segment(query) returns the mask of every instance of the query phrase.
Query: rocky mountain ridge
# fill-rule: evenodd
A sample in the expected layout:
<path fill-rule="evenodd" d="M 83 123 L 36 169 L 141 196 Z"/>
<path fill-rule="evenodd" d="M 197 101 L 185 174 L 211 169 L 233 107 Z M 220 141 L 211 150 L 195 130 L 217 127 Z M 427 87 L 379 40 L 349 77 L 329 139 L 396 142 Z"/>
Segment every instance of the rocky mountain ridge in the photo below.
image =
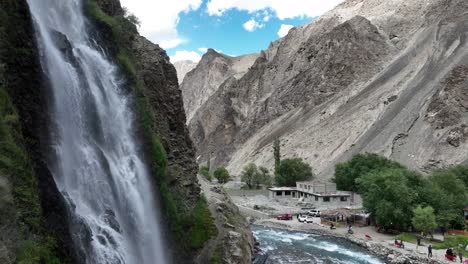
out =
<path fill-rule="evenodd" d="M 347 0 L 315 21 L 291 30 L 287 36 L 271 44 L 240 79 L 228 78 L 217 88 L 208 88 L 217 91 L 198 109 L 189 123 L 189 129 L 202 161 L 212 158 L 212 165 L 227 165 L 232 174 L 239 174 L 245 164 L 250 162 L 273 167 L 272 142 L 276 137 L 281 137 L 283 157 L 302 157 L 324 178 L 331 178 L 334 164 L 361 152 L 375 152 L 399 161 L 412 168 L 422 171 L 464 162 L 467 157 L 465 96 L 466 78 L 465 68 L 468 63 L 467 43 L 468 2 L 458 0 L 389 0 Z M 182 86 L 186 90 L 191 89 L 190 83 L 183 81 Z M 202 69 L 196 68 L 190 74 L 203 74 Z M 185 96 L 184 101 L 193 99 Z"/>
<path fill-rule="evenodd" d="M 174 66 L 177 72 L 177 75 L 179 84 L 181 84 L 186 74 L 192 70 L 196 67 L 197 63 L 189 60 L 184 60 L 182 61 L 178 61 L 173 63 Z"/>
<path fill-rule="evenodd" d="M 257 54 L 253 54 L 236 57 L 232 57 L 219 53 L 213 49 L 209 49 L 203 56 L 201 60 L 193 70 L 187 73 L 180 87 L 181 88 L 184 100 L 184 106 L 187 117 L 187 121 L 189 122 L 197 111 L 206 101 L 210 97 L 218 90 L 219 86 L 229 78 L 240 79 L 249 69 L 254 63 L 258 56 Z"/>

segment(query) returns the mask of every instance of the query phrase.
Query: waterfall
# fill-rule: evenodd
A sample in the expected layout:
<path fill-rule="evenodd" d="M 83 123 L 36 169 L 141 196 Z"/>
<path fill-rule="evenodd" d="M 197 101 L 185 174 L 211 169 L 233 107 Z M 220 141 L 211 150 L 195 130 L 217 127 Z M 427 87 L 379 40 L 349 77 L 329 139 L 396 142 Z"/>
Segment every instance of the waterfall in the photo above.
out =
<path fill-rule="evenodd" d="M 130 108 L 131 100 L 122 87 L 122 81 L 116 66 L 111 63 L 97 43 L 91 38 L 89 33 L 91 26 L 83 14 L 83 4 L 81 0 L 27 0 L 32 15 L 41 56 L 41 63 L 51 87 L 50 103 L 52 150 L 50 166 L 58 187 L 66 198 L 73 220 L 70 229 L 82 262 L 93 264 L 107 263 L 146 264 L 163 264 L 169 262 L 165 253 L 165 243 L 160 231 L 157 203 L 151 187 L 150 176 L 140 154 L 138 141 L 134 138 L 134 117 Z"/>

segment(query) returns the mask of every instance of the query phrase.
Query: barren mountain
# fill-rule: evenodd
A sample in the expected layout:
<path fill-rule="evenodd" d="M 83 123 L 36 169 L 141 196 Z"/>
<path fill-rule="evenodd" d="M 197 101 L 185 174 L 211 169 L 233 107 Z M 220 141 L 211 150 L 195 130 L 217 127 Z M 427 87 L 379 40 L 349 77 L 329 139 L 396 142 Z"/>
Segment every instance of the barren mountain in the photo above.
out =
<path fill-rule="evenodd" d="M 244 75 L 254 63 L 258 56 L 257 54 L 253 54 L 236 57 L 232 57 L 219 53 L 212 49 L 208 49 L 207 53 L 204 54 L 201 60 L 193 71 L 189 72 L 185 77 L 180 87 L 181 88 L 184 100 L 184 105 L 188 123 L 199 108 L 201 106 L 205 103 L 208 98 L 214 94 L 222 83 L 231 77 L 238 79 Z"/>
<path fill-rule="evenodd" d="M 466 161 L 468 152 L 468 70 L 468 2 L 464 0 L 348 0 L 320 18 L 290 31 L 287 36 L 271 44 L 241 78 L 228 78 L 217 87 L 205 83 L 183 82 L 184 90 L 209 90 L 214 92 L 207 100 L 206 93 L 201 99 L 196 93 L 184 98 L 185 106 L 203 103 L 189 121 L 189 130 L 203 162 L 210 157 L 214 165 L 227 165 L 231 173 L 238 174 L 244 165 L 250 162 L 271 167 L 273 163 L 272 143 L 275 138 L 281 137 L 282 157 L 303 157 L 322 178 L 331 178 L 334 164 L 361 152 L 374 152 L 399 161 L 421 172 Z M 204 73 L 198 65 L 189 75 L 193 76 Z M 188 107 L 187 113 L 194 111 L 195 107 Z M 208 69 L 213 64 L 204 64 Z"/>
<path fill-rule="evenodd" d="M 177 75 L 179 84 L 181 84 L 186 74 L 192 70 L 196 67 L 197 63 L 194 62 L 189 60 L 186 60 L 182 61 L 178 61 L 173 63 L 174 66 L 177 72 Z"/>

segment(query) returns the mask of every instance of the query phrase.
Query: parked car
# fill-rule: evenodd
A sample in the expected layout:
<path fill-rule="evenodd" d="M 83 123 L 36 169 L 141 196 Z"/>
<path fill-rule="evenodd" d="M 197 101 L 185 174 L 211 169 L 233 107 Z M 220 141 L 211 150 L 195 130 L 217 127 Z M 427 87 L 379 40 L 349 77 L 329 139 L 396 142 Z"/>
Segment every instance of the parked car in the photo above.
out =
<path fill-rule="evenodd" d="M 309 215 L 307 215 L 305 221 L 307 223 L 313 223 L 314 221 L 314 217 Z"/>
<path fill-rule="evenodd" d="M 298 217 L 298 221 L 301 222 L 305 222 L 307 217 L 307 215 L 301 214 L 299 214 Z"/>
<path fill-rule="evenodd" d="M 276 217 L 278 221 L 279 220 L 291 220 L 293 219 L 293 215 L 291 214 L 282 214 L 284 215 L 279 215 Z"/>
<path fill-rule="evenodd" d="M 314 209 L 313 209 L 309 211 L 308 214 L 309 216 L 320 217 L 321 215 L 321 214 L 320 210 Z"/>

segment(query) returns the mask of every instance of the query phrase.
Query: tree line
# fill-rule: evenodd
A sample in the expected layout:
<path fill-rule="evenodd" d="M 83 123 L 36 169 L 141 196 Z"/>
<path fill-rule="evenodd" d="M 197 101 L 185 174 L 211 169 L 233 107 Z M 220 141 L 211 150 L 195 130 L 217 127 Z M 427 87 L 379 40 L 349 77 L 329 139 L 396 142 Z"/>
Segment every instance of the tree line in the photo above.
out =
<path fill-rule="evenodd" d="M 463 213 L 464 206 L 468 204 L 468 167 L 460 165 L 445 169 L 434 170 L 427 176 L 415 171 L 411 170 L 399 163 L 378 155 L 366 153 L 355 155 L 350 161 L 342 163 L 336 165 L 334 180 L 338 189 L 356 192 L 362 195 L 363 205 L 370 213 L 375 223 L 389 229 L 406 230 L 414 228 L 420 231 L 429 232 L 439 226 L 443 229 L 452 228 L 466 228 Z"/>
<path fill-rule="evenodd" d="M 274 168 L 272 174 L 270 169 L 262 166 L 258 166 L 254 163 L 247 164 L 243 169 L 241 173 L 241 180 L 248 189 L 258 189 L 262 186 L 271 186 L 273 185 L 289 187 L 296 186 L 297 181 L 313 180 L 314 176 L 311 166 L 303 161 L 301 158 L 297 158 L 281 159 L 281 152 L 280 141 L 277 137 L 273 143 Z M 200 174 L 211 181 L 213 177 L 217 179 L 219 183 L 226 183 L 230 178 L 228 171 L 223 167 L 217 168 L 211 176 L 210 171 L 210 164 L 209 162 L 205 165 L 200 167 Z"/>

